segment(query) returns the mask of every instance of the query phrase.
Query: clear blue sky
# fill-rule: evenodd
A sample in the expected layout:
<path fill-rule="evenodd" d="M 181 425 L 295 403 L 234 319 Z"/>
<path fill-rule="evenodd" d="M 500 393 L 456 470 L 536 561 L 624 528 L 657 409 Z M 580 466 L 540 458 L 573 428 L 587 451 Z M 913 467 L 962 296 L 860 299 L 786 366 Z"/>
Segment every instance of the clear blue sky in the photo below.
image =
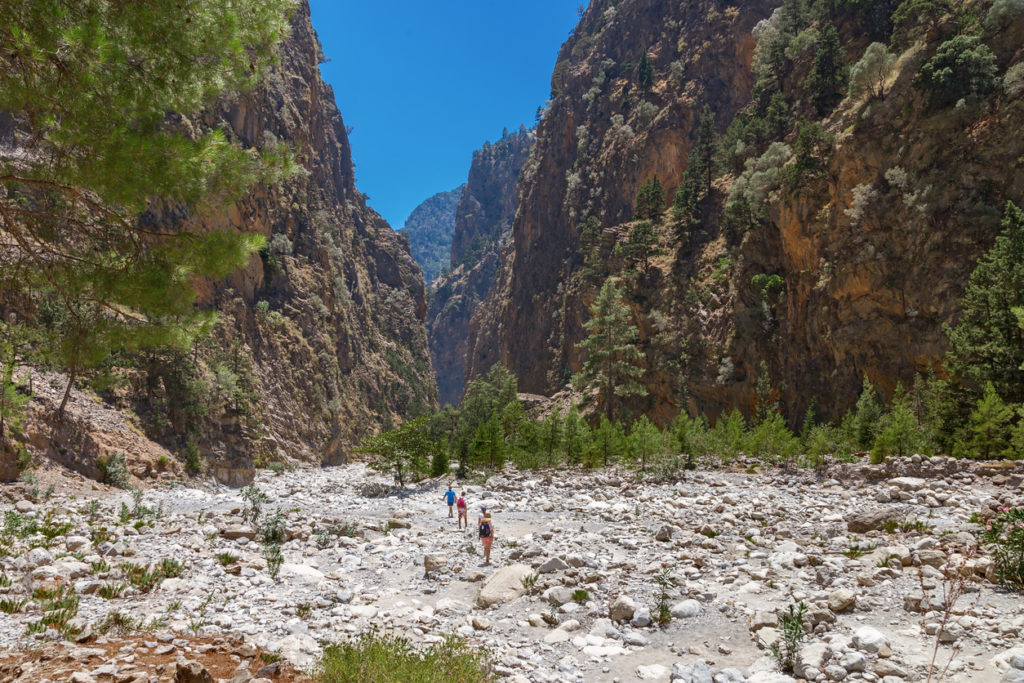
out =
<path fill-rule="evenodd" d="M 430 196 L 465 183 L 473 151 L 500 138 L 503 128 L 533 127 L 536 109 L 546 101 L 558 50 L 576 24 L 579 0 L 522 0 L 512 3 L 489 0 L 398 0 L 393 2 L 344 0 L 311 0 L 313 23 L 329 61 L 320 66 L 324 79 L 332 85 L 345 123 L 354 129 L 351 137 L 358 189 L 370 196 L 370 204 L 398 230 L 413 208 Z"/>

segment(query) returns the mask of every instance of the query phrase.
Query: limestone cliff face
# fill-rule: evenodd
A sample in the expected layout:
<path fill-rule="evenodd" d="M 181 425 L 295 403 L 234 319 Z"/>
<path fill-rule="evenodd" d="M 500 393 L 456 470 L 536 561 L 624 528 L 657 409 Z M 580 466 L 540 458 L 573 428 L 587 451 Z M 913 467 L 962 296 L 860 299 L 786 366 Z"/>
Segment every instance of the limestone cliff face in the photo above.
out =
<path fill-rule="evenodd" d="M 427 321 L 431 354 L 441 403 L 457 404 L 463 393 L 470 320 L 480 302 L 487 297 L 494 285 L 502 247 L 510 231 L 516 208 L 516 183 L 535 138 L 533 132 L 523 129 L 513 134 L 505 133 L 499 141 L 475 152 L 467 181 L 458 204 L 451 248 L 451 271 L 437 280 L 429 291 Z"/>
<path fill-rule="evenodd" d="M 225 398 L 199 418 L 171 403 L 168 368 L 159 358 L 152 363 L 138 405 L 159 439 L 178 448 L 198 448 L 221 479 L 244 482 L 255 462 L 285 458 L 328 463 L 339 462 L 360 439 L 384 425 L 437 403 L 423 322 L 426 309 L 424 281 L 406 240 L 371 209 L 354 185 L 353 165 L 346 130 L 330 87 L 322 81 L 318 65 L 324 58 L 310 19 L 308 3 L 302 1 L 293 19 L 291 35 L 282 48 L 282 59 L 259 89 L 183 125 L 226 125 L 245 146 L 259 148 L 273 137 L 294 144 L 306 175 L 275 188 L 258 188 L 223 214 L 205 218 L 208 225 L 258 231 L 267 237 L 267 249 L 225 283 L 205 283 L 201 302 L 222 314 L 213 341 L 199 348 L 200 376 L 215 397 L 219 391 Z"/>
<path fill-rule="evenodd" d="M 819 122 L 834 137 L 821 178 L 793 184 L 778 183 L 768 195 L 764 217 L 737 231 L 726 219 L 725 208 L 736 171 L 719 168 L 694 229 L 684 238 L 676 237 L 670 210 L 655 225 L 661 251 L 646 268 L 631 268 L 615 245 L 627 241 L 639 185 L 657 176 L 670 203 L 689 163 L 701 109 L 710 106 L 719 138 L 751 99 L 756 26 L 782 3 L 778 0 L 752 1 L 736 7 L 713 1 L 624 0 L 620 2 L 592 2 L 559 56 L 552 81 L 552 100 L 539 125 L 534 153 L 521 174 L 517 215 L 494 290 L 473 316 L 466 377 L 481 374 L 498 361 L 518 375 L 521 390 L 551 395 L 583 362 L 577 349 L 592 300 L 606 276 L 625 287 L 647 360 L 647 395 L 633 406 L 664 423 L 683 406 L 713 415 L 734 406 L 751 411 L 758 368 L 764 362 L 790 419 L 797 419 L 814 398 L 824 413 L 835 416 L 854 403 L 864 374 L 888 391 L 934 364 L 945 351 L 942 324 L 955 318 L 967 275 L 995 235 L 1004 201 L 1024 199 L 1023 141 L 1011 132 L 1024 123 L 1021 98 L 1000 90 L 979 103 L 932 111 L 912 81 L 921 63 L 935 52 L 941 37 L 932 35 L 899 56 L 884 99 L 847 98 Z M 812 115 L 801 83 L 814 53 L 788 55 L 781 91 L 790 113 L 790 128 L 777 139 L 794 145 L 797 118 Z M 984 38 L 995 53 L 1001 73 L 1021 59 L 1022 20 Z M 839 13 L 836 19 L 850 65 L 865 52 L 864 17 Z M 751 281 L 759 274 L 780 276 L 782 288 L 765 295 Z M 581 236 L 588 225 L 597 232 L 590 245 Z M 650 66 L 650 79 L 640 78 L 641 62 Z"/>

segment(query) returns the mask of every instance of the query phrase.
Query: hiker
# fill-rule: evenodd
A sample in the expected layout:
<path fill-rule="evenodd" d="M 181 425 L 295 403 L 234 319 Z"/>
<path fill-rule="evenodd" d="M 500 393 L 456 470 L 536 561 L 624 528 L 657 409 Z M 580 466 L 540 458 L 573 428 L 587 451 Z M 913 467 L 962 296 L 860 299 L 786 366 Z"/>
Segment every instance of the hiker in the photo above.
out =
<path fill-rule="evenodd" d="M 494 534 L 494 524 L 491 515 L 486 506 L 481 506 L 481 514 L 478 520 L 478 534 L 483 545 L 485 560 L 484 565 L 490 565 L 490 555 Z"/>
<path fill-rule="evenodd" d="M 456 495 L 451 485 L 449 485 L 448 489 L 443 496 L 447 503 L 449 510 L 449 518 L 454 518 L 453 507 L 455 503 Z"/>
<path fill-rule="evenodd" d="M 462 525 L 465 521 L 465 527 L 468 531 L 468 505 L 465 499 L 466 492 L 462 491 L 456 503 L 456 507 L 458 512 L 458 524 L 460 531 L 463 527 Z"/>

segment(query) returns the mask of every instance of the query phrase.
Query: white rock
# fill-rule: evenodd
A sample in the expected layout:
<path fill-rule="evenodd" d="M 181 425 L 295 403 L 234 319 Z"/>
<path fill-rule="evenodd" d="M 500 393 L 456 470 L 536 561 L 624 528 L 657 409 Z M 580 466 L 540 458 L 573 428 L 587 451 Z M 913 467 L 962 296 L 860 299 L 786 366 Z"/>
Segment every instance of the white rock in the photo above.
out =
<path fill-rule="evenodd" d="M 889 645 L 888 640 L 883 633 L 872 627 L 868 626 L 864 626 L 856 630 L 853 637 L 853 646 L 857 649 L 869 653 L 877 653 L 884 646 Z"/>
<path fill-rule="evenodd" d="M 522 564 L 515 564 L 498 570 L 482 584 L 475 598 L 475 604 L 477 608 L 484 609 L 494 605 L 512 601 L 524 594 L 525 590 L 522 580 L 533 573 L 530 567 Z"/>
<path fill-rule="evenodd" d="M 692 618 L 698 616 L 701 611 L 701 605 L 697 600 L 691 599 L 686 599 L 671 606 L 670 611 L 672 617 L 681 619 L 686 618 Z"/>
<path fill-rule="evenodd" d="M 656 664 L 649 665 L 641 665 L 637 667 L 636 672 L 637 676 L 642 680 L 657 680 L 665 678 L 668 673 L 668 669 L 662 665 Z"/>
<path fill-rule="evenodd" d="M 609 617 L 616 622 L 631 620 L 637 608 L 635 601 L 627 595 L 619 595 L 609 607 Z"/>

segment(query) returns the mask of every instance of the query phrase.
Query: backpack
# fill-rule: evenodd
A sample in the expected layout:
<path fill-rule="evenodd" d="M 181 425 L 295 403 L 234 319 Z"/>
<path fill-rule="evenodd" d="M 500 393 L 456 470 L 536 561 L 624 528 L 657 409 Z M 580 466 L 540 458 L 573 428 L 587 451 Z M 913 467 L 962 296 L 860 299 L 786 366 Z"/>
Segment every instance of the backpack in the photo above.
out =
<path fill-rule="evenodd" d="M 460 497 L 457 502 L 456 504 L 457 508 L 462 509 L 468 508 L 466 502 L 464 498 Z"/>
<path fill-rule="evenodd" d="M 491 522 L 486 519 L 481 522 L 479 529 L 479 538 L 490 538 L 492 533 Z"/>

